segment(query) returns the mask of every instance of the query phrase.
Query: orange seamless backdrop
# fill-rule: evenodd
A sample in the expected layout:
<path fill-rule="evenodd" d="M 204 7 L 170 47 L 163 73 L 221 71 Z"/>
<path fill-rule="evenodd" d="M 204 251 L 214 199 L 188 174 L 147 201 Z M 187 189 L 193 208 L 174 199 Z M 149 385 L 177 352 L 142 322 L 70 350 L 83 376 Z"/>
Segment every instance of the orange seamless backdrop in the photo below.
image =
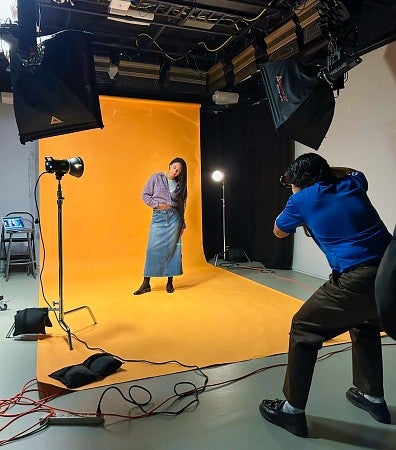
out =
<path fill-rule="evenodd" d="M 63 198 L 63 261 L 65 282 L 83 272 L 106 274 L 105 269 L 127 273 L 140 281 L 142 274 L 151 214 L 151 209 L 145 205 L 141 199 L 142 188 L 150 175 L 158 171 L 166 171 L 172 158 L 178 155 L 186 160 L 188 167 L 188 195 L 186 215 L 187 228 L 183 236 L 182 248 L 184 266 L 195 266 L 205 264 L 202 248 L 201 191 L 199 124 L 199 105 L 195 104 L 164 102 L 108 97 L 100 97 L 104 128 L 68 134 L 40 140 L 40 167 L 44 171 L 44 156 L 51 156 L 55 159 L 68 159 L 78 155 L 83 159 L 85 166 L 84 173 L 80 179 L 67 174 L 61 180 Z M 55 280 L 58 265 L 57 198 L 58 183 L 54 174 L 44 174 L 40 181 L 40 216 L 45 248 L 45 263 L 44 280 Z"/>
<path fill-rule="evenodd" d="M 74 312 L 64 317 L 71 330 L 93 348 L 101 347 L 108 352 L 130 360 L 166 361 L 175 360 L 200 367 L 255 358 L 286 351 L 291 318 L 300 306 L 301 301 L 206 263 L 202 251 L 200 162 L 199 141 L 199 105 L 102 97 L 101 106 L 105 128 L 40 140 L 40 161 L 44 169 L 44 155 L 65 160 L 77 155 L 84 159 L 85 171 L 81 179 L 66 175 L 62 178 L 63 214 L 64 312 Z M 175 279 L 175 291 L 171 296 L 165 292 L 165 279 L 152 279 L 152 293 L 137 297 L 132 294 L 141 282 L 151 211 L 141 200 L 141 191 L 148 177 L 155 171 L 166 171 L 173 156 L 185 157 L 188 165 L 188 196 L 186 216 L 187 228 L 183 235 L 183 255 L 184 275 Z M 46 252 L 43 283 L 46 299 L 51 302 L 58 298 L 57 181 L 54 174 L 44 174 L 40 181 L 40 200 L 41 222 Z M 65 387 L 48 376 L 55 370 L 83 362 L 92 352 L 74 338 L 72 352 L 68 348 L 65 331 L 60 328 L 51 315 L 54 327 L 48 329 L 48 338 L 39 340 L 37 374 L 40 384 Z M 87 386 L 92 387 L 150 377 L 184 370 L 176 364 L 156 365 L 136 363 L 126 363 L 114 374 Z M 97 321 L 97 326 L 93 322 L 83 305 L 89 305 Z"/>

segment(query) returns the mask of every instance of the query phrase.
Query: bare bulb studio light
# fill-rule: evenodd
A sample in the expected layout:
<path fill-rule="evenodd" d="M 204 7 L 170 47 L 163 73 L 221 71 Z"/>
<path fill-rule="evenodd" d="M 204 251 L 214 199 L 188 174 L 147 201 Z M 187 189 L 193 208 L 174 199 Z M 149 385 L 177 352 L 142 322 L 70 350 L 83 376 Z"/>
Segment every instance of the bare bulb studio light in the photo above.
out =
<path fill-rule="evenodd" d="M 223 172 L 219 170 L 215 170 L 212 174 L 212 179 L 216 182 L 218 182 L 223 181 L 225 176 Z"/>
<path fill-rule="evenodd" d="M 226 253 L 227 249 L 226 242 L 226 224 L 225 219 L 226 221 L 225 206 L 226 208 L 225 199 L 225 175 L 223 171 L 219 170 L 215 170 L 211 176 L 214 181 L 221 184 L 222 188 L 222 199 L 221 197 L 222 205 L 222 218 L 223 248 L 222 252 L 215 255 L 215 264 L 216 266 L 219 255 L 222 255 L 223 259 L 226 260 Z"/>

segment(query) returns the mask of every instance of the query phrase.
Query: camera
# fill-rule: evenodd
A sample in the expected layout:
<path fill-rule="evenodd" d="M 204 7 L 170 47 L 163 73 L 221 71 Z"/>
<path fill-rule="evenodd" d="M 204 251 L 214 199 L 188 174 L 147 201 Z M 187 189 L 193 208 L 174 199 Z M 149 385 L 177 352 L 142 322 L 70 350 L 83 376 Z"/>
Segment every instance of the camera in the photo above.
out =
<path fill-rule="evenodd" d="M 283 174 L 280 178 L 280 182 L 281 186 L 289 188 L 291 188 L 291 183 L 290 178 L 288 174 Z"/>

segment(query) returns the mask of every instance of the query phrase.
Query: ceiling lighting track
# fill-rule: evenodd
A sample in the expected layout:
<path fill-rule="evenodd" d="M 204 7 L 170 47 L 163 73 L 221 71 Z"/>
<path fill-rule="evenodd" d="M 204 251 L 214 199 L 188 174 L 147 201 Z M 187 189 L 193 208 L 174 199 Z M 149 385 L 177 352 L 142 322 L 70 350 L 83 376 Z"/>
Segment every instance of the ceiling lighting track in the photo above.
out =
<path fill-rule="evenodd" d="M 197 28 L 183 27 L 178 24 L 173 25 L 169 23 L 164 23 L 154 20 L 149 22 L 150 25 L 163 26 L 161 27 L 171 28 L 179 30 L 184 28 L 187 30 L 199 32 L 205 34 L 217 35 L 226 37 L 233 36 L 232 33 L 228 33 L 223 31 L 208 30 L 201 28 Z M 85 14 L 91 16 L 109 18 L 109 13 L 96 12 L 79 9 L 76 7 L 73 8 L 68 8 L 67 11 L 68 13 L 81 14 Z M 49 3 L 50 4 L 41 3 L 41 9 L 46 8 L 50 8 L 65 11 L 65 7 L 60 5 Z M 117 18 L 121 16 L 111 16 Z M 235 35 L 234 37 L 239 37 L 239 35 Z M 124 20 L 128 20 L 126 17 Z M 135 20 L 132 17 L 131 20 Z"/>

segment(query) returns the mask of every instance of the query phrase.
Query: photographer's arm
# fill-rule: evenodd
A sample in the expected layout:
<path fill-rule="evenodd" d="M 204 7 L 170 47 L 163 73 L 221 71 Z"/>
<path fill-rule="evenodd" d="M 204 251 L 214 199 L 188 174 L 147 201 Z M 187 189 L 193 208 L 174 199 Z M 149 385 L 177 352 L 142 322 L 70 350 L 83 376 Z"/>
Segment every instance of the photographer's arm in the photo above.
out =
<path fill-rule="evenodd" d="M 280 238 L 284 238 L 288 236 L 290 234 L 283 231 L 277 227 L 276 223 L 274 223 L 274 227 L 273 232 L 276 237 Z"/>
<path fill-rule="evenodd" d="M 331 171 L 334 176 L 340 178 L 341 178 L 350 174 L 351 173 L 356 171 L 356 169 L 344 167 L 331 167 Z"/>
<path fill-rule="evenodd" d="M 280 238 L 284 238 L 288 236 L 289 236 L 290 233 L 287 233 L 281 230 L 276 224 L 276 219 L 274 223 L 273 233 L 276 237 Z M 301 188 L 292 184 L 290 186 L 292 190 L 293 194 L 295 194 L 301 191 Z"/>

